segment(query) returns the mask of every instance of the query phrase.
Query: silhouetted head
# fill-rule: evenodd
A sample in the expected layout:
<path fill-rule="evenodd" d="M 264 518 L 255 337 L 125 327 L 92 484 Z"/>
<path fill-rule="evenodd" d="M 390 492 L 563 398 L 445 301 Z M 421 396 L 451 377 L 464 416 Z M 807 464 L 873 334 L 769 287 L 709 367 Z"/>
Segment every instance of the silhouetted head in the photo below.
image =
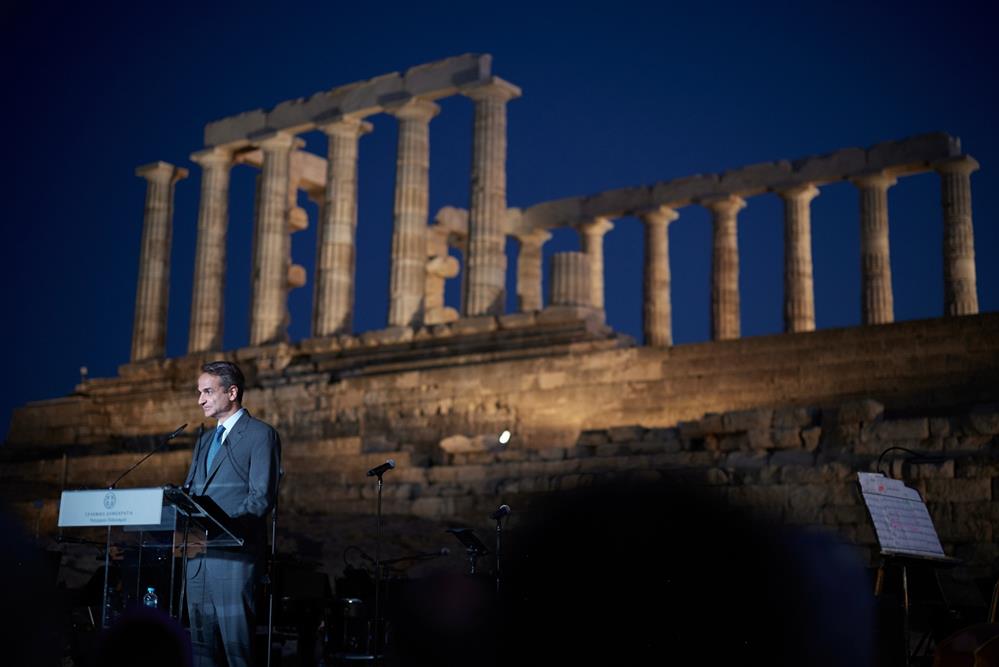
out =
<path fill-rule="evenodd" d="M 101 667 L 132 667 L 139 665 L 146 667 L 190 667 L 192 662 L 190 641 L 187 634 L 178 622 L 160 610 L 141 607 L 126 611 L 103 633 L 97 645 L 95 664 Z"/>
<path fill-rule="evenodd" d="M 756 517 L 694 487 L 679 483 L 597 485 L 580 491 L 547 496 L 533 504 L 504 565 L 505 593 L 502 600 L 501 664 L 514 664 L 528 654 L 532 661 L 571 664 L 600 660 L 612 664 L 641 664 L 636 661 L 692 655 L 701 664 L 838 665 L 868 665 L 872 654 L 873 604 L 862 562 L 850 548 L 827 536 L 796 531 Z"/>

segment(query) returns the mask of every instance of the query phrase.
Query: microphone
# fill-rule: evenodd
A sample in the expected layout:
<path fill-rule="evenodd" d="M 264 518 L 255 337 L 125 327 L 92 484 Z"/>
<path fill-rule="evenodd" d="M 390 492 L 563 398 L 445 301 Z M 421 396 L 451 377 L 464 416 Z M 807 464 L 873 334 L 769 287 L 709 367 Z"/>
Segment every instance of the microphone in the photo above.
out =
<path fill-rule="evenodd" d="M 388 459 L 383 463 L 367 471 L 367 476 L 380 476 L 386 472 L 395 468 L 395 461 L 392 459 Z"/>
<path fill-rule="evenodd" d="M 494 520 L 499 520 L 507 516 L 512 512 L 511 508 L 507 504 L 503 504 L 495 511 L 488 516 Z"/>
<path fill-rule="evenodd" d="M 109 490 L 115 488 L 118 482 L 140 465 L 151 456 L 164 448 L 169 441 L 179 435 L 189 425 L 185 423 L 164 439 L 159 445 L 124 472 L 113 482 L 108 485 Z"/>

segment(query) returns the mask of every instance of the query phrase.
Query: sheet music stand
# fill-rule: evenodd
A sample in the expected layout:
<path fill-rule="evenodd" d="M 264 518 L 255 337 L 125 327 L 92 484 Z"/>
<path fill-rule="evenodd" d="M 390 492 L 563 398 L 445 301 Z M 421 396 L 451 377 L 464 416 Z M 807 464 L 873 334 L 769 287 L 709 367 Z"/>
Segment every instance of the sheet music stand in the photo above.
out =
<path fill-rule="evenodd" d="M 477 562 L 478 558 L 490 552 L 482 541 L 469 528 L 450 528 L 445 531 L 454 535 L 466 548 L 466 552 L 468 556 L 470 564 L 470 574 L 476 574 Z"/>
<path fill-rule="evenodd" d="M 891 561 L 901 567 L 904 661 L 907 667 L 910 663 L 910 600 L 908 584 L 908 568 L 914 565 L 930 565 L 934 567 L 951 567 L 962 562 L 945 554 L 925 503 L 919 493 L 899 480 L 888 478 L 881 474 L 859 472 L 858 483 L 865 506 L 874 529 L 882 560 L 878 570 L 875 591 L 876 597 L 881 595 L 886 567 Z"/>

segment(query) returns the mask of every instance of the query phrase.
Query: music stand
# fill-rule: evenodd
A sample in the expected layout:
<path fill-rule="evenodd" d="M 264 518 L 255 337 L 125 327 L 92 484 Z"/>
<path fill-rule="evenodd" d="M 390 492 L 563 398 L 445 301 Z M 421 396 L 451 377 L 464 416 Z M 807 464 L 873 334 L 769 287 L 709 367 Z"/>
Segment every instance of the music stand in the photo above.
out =
<path fill-rule="evenodd" d="M 454 535 L 466 548 L 466 552 L 468 556 L 470 565 L 470 574 L 476 574 L 477 562 L 478 558 L 490 552 L 482 541 L 468 528 L 450 528 L 445 531 Z"/>
<path fill-rule="evenodd" d="M 889 561 L 896 563 L 901 567 L 904 661 L 907 667 L 910 663 L 910 605 L 908 585 L 908 568 L 913 565 L 926 564 L 938 567 L 950 567 L 962 562 L 958 559 L 946 556 L 927 508 L 918 491 L 907 486 L 900 480 L 888 478 L 881 474 L 859 472 L 858 483 L 865 506 L 873 526 L 883 562 L 878 570 L 875 594 L 880 595 L 886 566 Z"/>

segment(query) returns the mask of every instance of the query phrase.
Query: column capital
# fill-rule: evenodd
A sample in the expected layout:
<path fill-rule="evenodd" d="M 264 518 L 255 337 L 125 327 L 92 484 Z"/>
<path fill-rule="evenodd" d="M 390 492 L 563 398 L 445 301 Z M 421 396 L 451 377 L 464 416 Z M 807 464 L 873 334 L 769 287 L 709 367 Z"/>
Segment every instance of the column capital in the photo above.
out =
<path fill-rule="evenodd" d="M 298 139 L 295 135 L 288 132 L 280 131 L 253 136 L 251 141 L 265 151 L 298 148 L 305 146 L 304 140 Z"/>
<path fill-rule="evenodd" d="M 646 224 L 658 224 L 667 225 L 679 218 L 679 214 L 674 208 L 664 205 L 650 210 L 639 212 L 638 217 Z"/>
<path fill-rule="evenodd" d="M 490 99 L 505 102 L 521 96 L 522 92 L 520 88 L 498 77 L 491 77 L 488 82 L 472 84 L 461 88 L 459 92 L 464 95 L 475 101 Z"/>
<path fill-rule="evenodd" d="M 158 161 L 137 167 L 135 171 L 136 176 L 141 177 L 149 181 L 169 182 L 174 183 L 188 177 L 188 170 L 163 161 Z"/>
<path fill-rule="evenodd" d="M 592 219 L 578 224 L 577 227 L 579 231 L 589 236 L 602 236 L 614 229 L 614 224 L 607 217 L 596 217 Z"/>
<path fill-rule="evenodd" d="M 536 228 L 531 230 L 514 234 L 515 238 L 522 244 L 527 245 L 534 245 L 541 246 L 552 238 L 552 234 L 545 229 L 541 228 Z"/>
<path fill-rule="evenodd" d="M 430 100 L 418 97 L 411 97 L 401 101 L 388 103 L 384 107 L 385 112 L 401 120 L 415 120 L 428 122 L 440 112 L 440 106 Z"/>
<path fill-rule="evenodd" d="M 364 134 L 372 132 L 374 126 L 369 122 L 362 119 L 364 118 L 347 115 L 341 115 L 317 125 L 317 129 L 330 136 L 338 136 L 348 138 L 356 138 Z"/>
<path fill-rule="evenodd" d="M 747 203 L 743 198 L 737 195 L 722 195 L 724 196 L 709 197 L 702 200 L 699 203 L 717 215 L 732 215 L 746 207 Z"/>
<path fill-rule="evenodd" d="M 777 188 L 776 192 L 780 197 L 786 201 L 793 200 L 809 202 L 820 194 L 820 190 L 812 183 L 803 183 L 790 186 Z"/>
<path fill-rule="evenodd" d="M 215 166 L 224 166 L 232 163 L 234 156 L 234 151 L 230 148 L 222 146 L 209 147 L 193 153 L 189 156 L 192 161 L 204 168 Z"/>
<path fill-rule="evenodd" d="M 871 187 L 886 190 L 897 183 L 897 178 L 885 171 L 873 171 L 853 176 L 849 179 L 856 187 Z"/>
<path fill-rule="evenodd" d="M 963 175 L 968 175 L 978 170 L 980 166 L 978 162 L 969 155 L 962 155 L 943 159 L 933 163 L 931 166 L 939 173 L 953 173 Z"/>

